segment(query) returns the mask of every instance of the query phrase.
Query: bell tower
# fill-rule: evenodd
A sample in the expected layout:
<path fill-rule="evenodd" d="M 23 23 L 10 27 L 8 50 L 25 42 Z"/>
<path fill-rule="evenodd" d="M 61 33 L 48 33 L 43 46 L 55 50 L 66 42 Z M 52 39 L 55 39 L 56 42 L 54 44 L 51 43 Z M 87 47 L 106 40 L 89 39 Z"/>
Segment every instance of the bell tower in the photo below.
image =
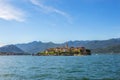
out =
<path fill-rule="evenodd" d="M 68 42 L 66 42 L 66 46 L 67 50 L 69 47 L 68 46 Z"/>

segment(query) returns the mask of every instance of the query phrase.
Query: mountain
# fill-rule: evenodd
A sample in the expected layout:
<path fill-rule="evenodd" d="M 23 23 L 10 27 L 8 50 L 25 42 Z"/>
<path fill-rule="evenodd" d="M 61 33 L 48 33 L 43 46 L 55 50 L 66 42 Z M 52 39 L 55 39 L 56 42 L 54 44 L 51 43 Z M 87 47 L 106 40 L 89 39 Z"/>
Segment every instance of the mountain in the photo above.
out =
<path fill-rule="evenodd" d="M 120 45 L 115 45 L 113 46 L 109 46 L 105 48 L 102 48 L 92 49 L 92 52 L 97 53 L 120 53 Z"/>
<path fill-rule="evenodd" d="M 112 52 L 110 51 L 119 47 L 116 45 L 120 45 L 120 38 L 112 38 L 114 39 L 104 40 L 100 40 L 86 41 L 70 41 L 63 43 L 60 44 L 56 44 L 51 42 L 45 43 L 38 41 L 36 41 L 24 44 L 16 44 L 16 46 L 26 52 L 31 53 L 36 53 L 42 51 L 46 50 L 45 49 L 57 47 L 64 46 L 66 45 L 67 42 L 69 46 L 70 47 L 74 46 L 72 47 L 78 47 L 83 46 L 87 48 L 92 50 L 93 54 L 95 51 L 96 53 L 98 49 L 99 50 L 103 52 L 101 53 L 106 52 Z M 109 51 L 104 51 L 107 49 Z"/>
<path fill-rule="evenodd" d="M 6 46 L 0 47 L 0 53 L 10 53 L 21 54 L 25 52 L 16 46 L 14 45 L 8 45 Z"/>
<path fill-rule="evenodd" d="M 98 40 L 88 41 L 70 41 L 68 42 L 69 46 L 83 46 L 90 49 L 104 48 L 105 48 L 109 46 L 113 46 L 118 45 L 120 44 L 120 38 L 116 38 L 116 39 L 102 40 Z"/>
<path fill-rule="evenodd" d="M 44 51 L 46 49 L 56 47 L 62 46 L 62 44 L 56 44 L 51 42 L 45 43 L 43 43 L 39 41 L 37 41 L 39 42 L 36 41 L 32 42 L 24 44 L 16 44 L 17 47 L 28 53 L 32 53 L 30 54 L 36 53 L 42 51 Z"/>

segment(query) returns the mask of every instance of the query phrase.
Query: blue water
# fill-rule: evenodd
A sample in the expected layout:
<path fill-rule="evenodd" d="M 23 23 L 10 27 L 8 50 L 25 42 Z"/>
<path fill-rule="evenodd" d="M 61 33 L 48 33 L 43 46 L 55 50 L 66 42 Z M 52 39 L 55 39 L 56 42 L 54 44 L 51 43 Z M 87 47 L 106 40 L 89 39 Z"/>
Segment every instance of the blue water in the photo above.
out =
<path fill-rule="evenodd" d="M 106 54 L 102 54 L 100 55 L 82 56 L 0 56 L 0 80 L 91 80 L 95 79 L 114 80 L 119 80 L 120 78 L 120 55 L 115 55 L 111 54 L 111 55 Z"/>

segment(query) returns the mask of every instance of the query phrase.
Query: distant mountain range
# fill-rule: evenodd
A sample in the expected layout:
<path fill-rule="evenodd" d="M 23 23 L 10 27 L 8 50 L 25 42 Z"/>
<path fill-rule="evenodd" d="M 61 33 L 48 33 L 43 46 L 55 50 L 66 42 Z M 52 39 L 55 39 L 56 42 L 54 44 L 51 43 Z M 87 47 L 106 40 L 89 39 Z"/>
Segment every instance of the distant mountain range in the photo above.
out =
<path fill-rule="evenodd" d="M 92 49 L 92 52 L 97 53 L 120 53 L 120 45 L 112 45 L 114 46 L 110 46 L 103 48 Z"/>
<path fill-rule="evenodd" d="M 14 45 L 9 45 L 1 47 L 0 48 L 0 54 L 4 54 L 3 53 L 11 55 L 12 54 L 17 54 L 22 55 L 20 54 L 25 54 L 25 52 L 16 46 Z"/>
<path fill-rule="evenodd" d="M 1 47 L 0 50 L 0 52 L 6 51 L 9 52 L 14 52 L 18 53 L 21 52 L 25 52 L 31 54 L 36 53 L 42 51 L 46 50 L 45 49 L 57 47 L 61 47 L 66 45 L 67 42 L 68 44 L 68 46 L 71 47 L 79 47 L 83 46 L 87 48 L 92 50 L 92 53 L 120 53 L 120 38 L 116 38 L 112 39 L 106 40 L 101 40 L 85 41 L 69 41 L 64 43 L 58 44 L 52 42 L 44 43 L 40 41 L 36 41 L 28 43 L 22 44 L 18 44 L 10 46 L 11 45 Z"/>
<path fill-rule="evenodd" d="M 40 41 L 36 41 L 32 42 L 24 44 L 16 44 L 16 46 L 26 52 L 31 53 L 36 53 L 41 51 L 45 51 L 44 50 L 49 48 L 58 47 L 62 46 L 62 44 L 56 44 L 51 42 L 45 43 L 44 43 Z"/>

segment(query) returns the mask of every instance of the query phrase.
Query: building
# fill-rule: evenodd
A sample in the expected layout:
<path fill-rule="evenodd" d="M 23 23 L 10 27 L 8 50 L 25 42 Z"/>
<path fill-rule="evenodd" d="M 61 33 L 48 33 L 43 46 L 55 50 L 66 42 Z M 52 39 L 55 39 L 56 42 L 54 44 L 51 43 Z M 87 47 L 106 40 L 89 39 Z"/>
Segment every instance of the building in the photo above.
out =
<path fill-rule="evenodd" d="M 69 47 L 67 42 L 66 45 L 63 47 L 50 48 L 45 50 L 46 51 L 42 52 L 43 53 L 39 55 L 52 55 L 57 56 L 61 55 L 68 56 L 72 56 L 85 55 L 91 55 L 91 51 L 90 50 L 85 48 L 86 47 Z"/>

